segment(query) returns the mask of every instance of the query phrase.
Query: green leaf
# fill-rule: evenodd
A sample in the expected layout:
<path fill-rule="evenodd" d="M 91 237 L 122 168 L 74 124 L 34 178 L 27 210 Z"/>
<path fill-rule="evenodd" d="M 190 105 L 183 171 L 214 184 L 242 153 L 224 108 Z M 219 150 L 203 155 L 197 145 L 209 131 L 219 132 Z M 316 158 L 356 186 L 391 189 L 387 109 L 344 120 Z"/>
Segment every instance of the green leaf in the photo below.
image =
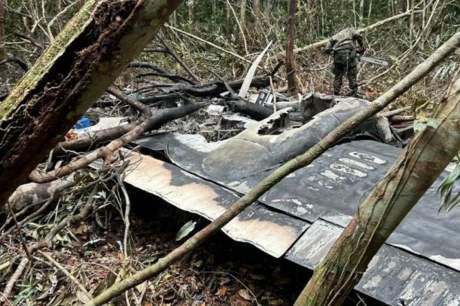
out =
<path fill-rule="evenodd" d="M 439 119 L 435 118 L 428 118 L 426 121 L 426 126 L 428 126 L 437 129 L 440 124 L 440 123 Z"/>
<path fill-rule="evenodd" d="M 183 239 L 188 235 L 195 229 L 196 223 L 195 221 L 189 221 L 183 225 L 179 230 L 176 235 L 176 241 L 179 241 Z"/>
<path fill-rule="evenodd" d="M 460 178 L 460 163 L 457 162 L 456 166 L 453 170 L 444 180 L 439 187 L 438 190 L 441 196 L 442 200 L 441 204 L 440 211 L 445 211 L 447 212 L 456 207 L 460 205 L 460 193 L 453 194 L 453 189 L 456 183 Z"/>
<path fill-rule="evenodd" d="M 423 131 L 426 127 L 426 123 L 422 121 L 415 121 L 414 124 L 414 132 L 417 133 Z"/>
<path fill-rule="evenodd" d="M 434 118 L 424 118 L 423 120 L 419 120 L 415 121 L 414 126 L 414 130 L 416 133 L 419 132 L 423 131 L 425 128 L 430 127 L 435 129 L 439 126 L 440 122 L 438 119 Z"/>

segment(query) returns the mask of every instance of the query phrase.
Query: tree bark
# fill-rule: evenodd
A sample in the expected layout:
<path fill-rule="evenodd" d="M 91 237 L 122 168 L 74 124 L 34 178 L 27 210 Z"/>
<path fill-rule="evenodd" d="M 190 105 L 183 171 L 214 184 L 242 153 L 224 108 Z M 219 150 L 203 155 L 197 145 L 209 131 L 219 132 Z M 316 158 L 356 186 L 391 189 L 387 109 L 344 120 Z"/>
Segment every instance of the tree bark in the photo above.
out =
<path fill-rule="evenodd" d="M 296 76 L 296 65 L 294 51 L 295 32 L 296 28 L 295 24 L 296 18 L 297 4 L 297 0 L 289 0 L 289 13 L 287 31 L 287 37 L 288 37 L 286 53 L 286 69 L 288 85 L 288 95 L 292 96 L 296 95 L 299 91 Z"/>
<path fill-rule="evenodd" d="M 246 22 L 246 12 L 247 0 L 241 0 L 240 5 L 240 23 L 243 28 L 245 28 Z"/>
<path fill-rule="evenodd" d="M 193 22 L 194 8 L 194 0 L 189 0 L 187 1 L 188 13 L 188 20 L 190 24 Z"/>
<path fill-rule="evenodd" d="M 0 208 L 15 188 L 24 182 L 29 174 L 71 127 L 85 112 L 121 72 L 134 57 L 138 55 L 154 36 L 160 26 L 176 8 L 182 0 L 88 0 L 62 32 L 0 106 L 0 191 Z"/>
<path fill-rule="evenodd" d="M 257 24 L 259 21 L 260 16 L 261 18 L 260 0 L 253 0 L 253 9 L 256 21 Z"/>
<path fill-rule="evenodd" d="M 120 281 L 115 283 L 92 300 L 86 306 L 102 305 L 114 297 L 156 275 L 164 270 L 187 254 L 194 250 L 213 235 L 266 192 L 289 174 L 308 165 L 352 130 L 358 126 L 368 118 L 376 114 L 421 79 L 457 48 L 460 44 L 460 33 L 457 33 L 432 54 L 427 60 L 376 100 L 366 109 L 358 113 L 340 125 L 309 150 L 285 163 L 271 174 L 260 181 L 256 186 L 230 206 L 221 216 L 187 240 L 180 246 L 153 264 Z"/>
<path fill-rule="evenodd" d="M 6 59 L 5 42 L 5 15 L 4 0 L 0 0 L 0 62 Z"/>
<path fill-rule="evenodd" d="M 383 179 L 377 184 L 369 195 L 362 203 L 355 214 L 352 220 L 344 230 L 327 255 L 316 269 L 313 276 L 295 303 L 296 306 L 313 305 L 341 305 L 365 272 L 370 261 L 389 236 L 411 210 L 448 164 L 456 155 L 460 149 L 460 78 L 458 78 L 448 95 L 447 103 L 443 104 L 442 109 L 434 119 L 435 125 L 427 127 L 415 137 Z"/>

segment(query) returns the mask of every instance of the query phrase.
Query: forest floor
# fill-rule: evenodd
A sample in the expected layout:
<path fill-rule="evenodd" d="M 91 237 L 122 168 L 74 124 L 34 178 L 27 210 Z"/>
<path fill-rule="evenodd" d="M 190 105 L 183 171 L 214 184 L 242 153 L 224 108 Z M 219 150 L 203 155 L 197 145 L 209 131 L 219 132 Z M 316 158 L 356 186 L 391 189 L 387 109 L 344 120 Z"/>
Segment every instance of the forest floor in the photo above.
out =
<path fill-rule="evenodd" d="M 235 242 L 221 233 L 201 248 L 174 265 L 155 279 L 130 291 L 129 298 L 134 305 L 241 305 L 291 305 L 309 275 L 306 271 L 287 262 L 281 262 L 248 245 Z M 195 220 L 200 225 L 204 225 L 205 221 L 196 216 L 178 210 L 138 190 L 131 189 L 133 208 L 130 231 L 131 247 L 129 259 L 125 258 L 119 244 L 123 240 L 124 223 L 115 211 L 109 211 L 110 217 L 105 229 L 101 227 L 101 223 L 92 218 L 70 229 L 72 238 L 53 250 L 45 250 L 69 272 L 80 280 L 81 284 L 90 292 L 98 291 L 97 286 L 113 282 L 120 269 L 132 271 L 156 260 L 178 246 L 176 235 L 181 226 L 189 220 Z M 16 305 L 72 305 L 84 301 L 83 292 L 62 272 L 36 261 L 33 268 L 34 273 L 26 274 L 18 284 L 12 303 Z M 128 305 L 124 296 L 114 301 L 115 305 Z M 13 232 L 10 237 L 3 237 L 3 242 L 14 240 L 17 233 Z M 9 245 L 9 251 L 14 252 L 15 245 Z M 66 240 L 64 235 L 57 239 Z"/>
<path fill-rule="evenodd" d="M 195 252 L 174 265 L 155 279 L 136 289 L 138 295 L 145 289 L 144 303 L 140 305 L 236 305 L 240 306 L 259 305 L 291 305 L 309 276 L 307 271 L 285 261 L 275 259 L 247 244 L 235 242 L 221 232 Z M 143 265 L 164 255 L 179 245 L 176 239 L 176 235 L 181 227 L 190 220 L 197 221 L 197 227 L 205 226 L 207 222 L 199 217 L 179 210 L 141 191 L 131 189 L 133 208 L 131 231 L 133 247 L 131 256 L 139 263 L 132 266 Z M 121 253 L 116 242 L 123 238 L 123 222 L 118 218 L 113 218 L 111 231 L 105 234 L 109 237 L 106 242 L 107 254 L 103 257 L 112 261 L 111 266 L 119 266 Z M 100 247 L 92 255 L 98 257 Z M 84 263 L 85 258 L 79 260 Z"/>
<path fill-rule="evenodd" d="M 292 304 L 310 276 L 309 271 L 285 260 L 274 258 L 247 244 L 235 242 L 220 232 L 196 251 L 171 267 L 156 278 L 129 291 L 128 296 L 119 297 L 111 305 L 159 305 L 193 306 L 220 305 L 244 306 L 259 305 L 286 306 Z M 73 238 L 52 250 L 44 250 L 66 270 L 76 277 L 82 286 L 92 293 L 97 292 L 113 282 L 117 275 L 133 272 L 156 260 L 178 246 L 180 242 L 176 241 L 176 234 L 187 221 L 197 221 L 197 228 L 206 225 L 207 221 L 195 215 L 181 211 L 150 195 L 134 188 L 128 188 L 132 203 L 130 235 L 131 249 L 129 257 L 125 258 L 120 247 L 123 238 L 124 224 L 119 214 L 114 210 L 107 210 L 108 217 L 105 229 L 101 227 L 101 222 L 93 217 L 69 229 Z M 39 259 L 17 285 L 17 289 L 12 300 L 13 305 L 76 305 L 85 301 L 84 295 L 75 283 L 59 269 L 46 264 Z M 380 305 L 355 294 L 348 300 L 347 305 Z M 16 237 L 3 237 L 3 243 Z M 65 240 L 65 234 L 59 238 Z"/>

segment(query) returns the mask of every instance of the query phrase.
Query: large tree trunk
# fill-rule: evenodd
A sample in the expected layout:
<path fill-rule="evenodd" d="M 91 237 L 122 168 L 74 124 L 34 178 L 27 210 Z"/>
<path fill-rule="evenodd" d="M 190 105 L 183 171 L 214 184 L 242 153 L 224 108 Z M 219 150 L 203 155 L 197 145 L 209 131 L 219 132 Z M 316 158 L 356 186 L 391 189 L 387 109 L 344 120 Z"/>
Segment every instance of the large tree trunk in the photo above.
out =
<path fill-rule="evenodd" d="M 62 32 L 0 106 L 0 191 L 0 208 L 15 188 L 24 182 L 29 174 L 72 126 L 105 90 L 127 65 L 152 39 L 159 27 L 177 7 L 181 0 L 88 0 L 74 18 L 70 21 Z"/>
<path fill-rule="evenodd" d="M 297 0 L 289 0 L 289 13 L 287 31 L 287 37 L 288 37 L 286 53 L 286 69 L 288 85 L 288 95 L 292 96 L 296 95 L 299 91 L 296 76 L 296 67 L 294 51 L 295 31 L 295 26 L 297 6 Z"/>
<path fill-rule="evenodd" d="M 410 145 L 406 148 L 387 174 L 374 188 L 358 209 L 352 220 L 344 230 L 327 255 L 316 269 L 312 278 L 296 301 L 295 306 L 312 305 L 341 305 L 355 285 L 359 282 L 370 261 L 382 245 L 444 169 L 460 150 L 460 77 L 450 91 L 446 102 L 436 117 L 432 126 L 428 126 L 414 138 Z"/>

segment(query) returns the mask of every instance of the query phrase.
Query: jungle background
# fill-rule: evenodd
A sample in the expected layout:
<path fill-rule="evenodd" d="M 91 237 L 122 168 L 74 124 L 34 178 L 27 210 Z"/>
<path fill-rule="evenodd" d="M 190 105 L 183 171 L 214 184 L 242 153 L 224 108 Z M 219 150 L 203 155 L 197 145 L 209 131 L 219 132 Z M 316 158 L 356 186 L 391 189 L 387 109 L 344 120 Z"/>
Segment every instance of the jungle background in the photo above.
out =
<path fill-rule="evenodd" d="M 283 59 L 287 41 L 288 0 L 215 0 L 203 1 L 191 0 L 185 2 L 172 16 L 139 60 L 153 63 L 167 71 L 179 75 L 192 75 L 202 83 L 218 78 L 232 80 L 244 78 L 252 61 L 269 43 L 274 42 L 263 65 L 263 70 L 270 71 Z M 366 55 L 387 61 L 390 65 L 386 67 L 361 63 L 359 76 L 361 95 L 369 100 L 377 97 L 430 55 L 438 47 L 460 28 L 460 3 L 455 0 L 307 0 L 298 2 L 295 23 L 295 46 L 302 47 L 329 37 L 341 29 L 348 27 L 364 27 L 393 16 L 407 12 L 405 16 L 363 35 L 367 44 Z M 117 302 L 122 304 L 147 305 L 228 305 L 229 301 L 234 305 L 291 305 L 308 277 L 289 264 L 282 264 L 260 252 L 233 242 L 223 235 L 218 235 L 202 249 L 174 266 L 154 281 L 138 287 Z M 95 196 L 106 208 L 82 224 L 68 229 L 57 237 L 55 259 L 80 280 L 86 287 L 106 281 L 113 282 L 119 272 L 115 272 L 123 262 L 125 271 L 138 270 L 151 260 L 165 254 L 177 245 L 176 235 L 182 225 L 194 217 L 184 213 L 180 215 L 163 207 L 134 209 L 131 227 L 131 238 L 135 256 L 126 264 L 119 246 L 125 221 L 119 213 L 124 192 L 120 186 L 115 191 L 116 197 L 106 197 L 114 190 L 111 185 L 103 185 Z M 17 60 L 0 67 L 0 96 L 5 96 L 24 73 L 24 66 L 30 67 L 85 1 L 45 0 L 4 1 L 4 33 L 0 33 L 0 60 L 8 56 Z M 41 259 L 33 262 L 18 282 L 12 303 L 19 305 L 56 305 L 77 303 L 84 300 L 79 287 L 49 261 Z M 0 281 L 3 286 L 11 275 L 13 264 L 18 258 L 22 239 L 35 239 L 48 230 L 57 220 L 57 212 L 73 211 L 73 204 L 88 200 L 91 195 L 85 184 L 80 184 L 59 198 L 58 209 L 31 221 L 18 236 L 14 226 L 2 233 L 0 243 Z M 418 121 L 422 122 L 428 118 L 445 93 L 450 80 L 459 68 L 459 55 L 458 51 L 397 101 L 395 107 L 410 106 Z M 296 53 L 298 83 L 302 92 L 331 93 L 331 59 L 317 49 Z M 133 73 L 128 71 L 116 81 L 120 86 L 129 86 L 134 82 Z M 278 91 L 285 91 L 286 85 L 283 68 L 274 81 Z M 350 298 L 350 305 L 377 303 L 363 300 L 357 295 Z M 147 196 L 140 194 L 130 201 L 143 203 L 151 201 Z M 191 71 L 186 71 L 171 54 L 177 56 Z"/>

